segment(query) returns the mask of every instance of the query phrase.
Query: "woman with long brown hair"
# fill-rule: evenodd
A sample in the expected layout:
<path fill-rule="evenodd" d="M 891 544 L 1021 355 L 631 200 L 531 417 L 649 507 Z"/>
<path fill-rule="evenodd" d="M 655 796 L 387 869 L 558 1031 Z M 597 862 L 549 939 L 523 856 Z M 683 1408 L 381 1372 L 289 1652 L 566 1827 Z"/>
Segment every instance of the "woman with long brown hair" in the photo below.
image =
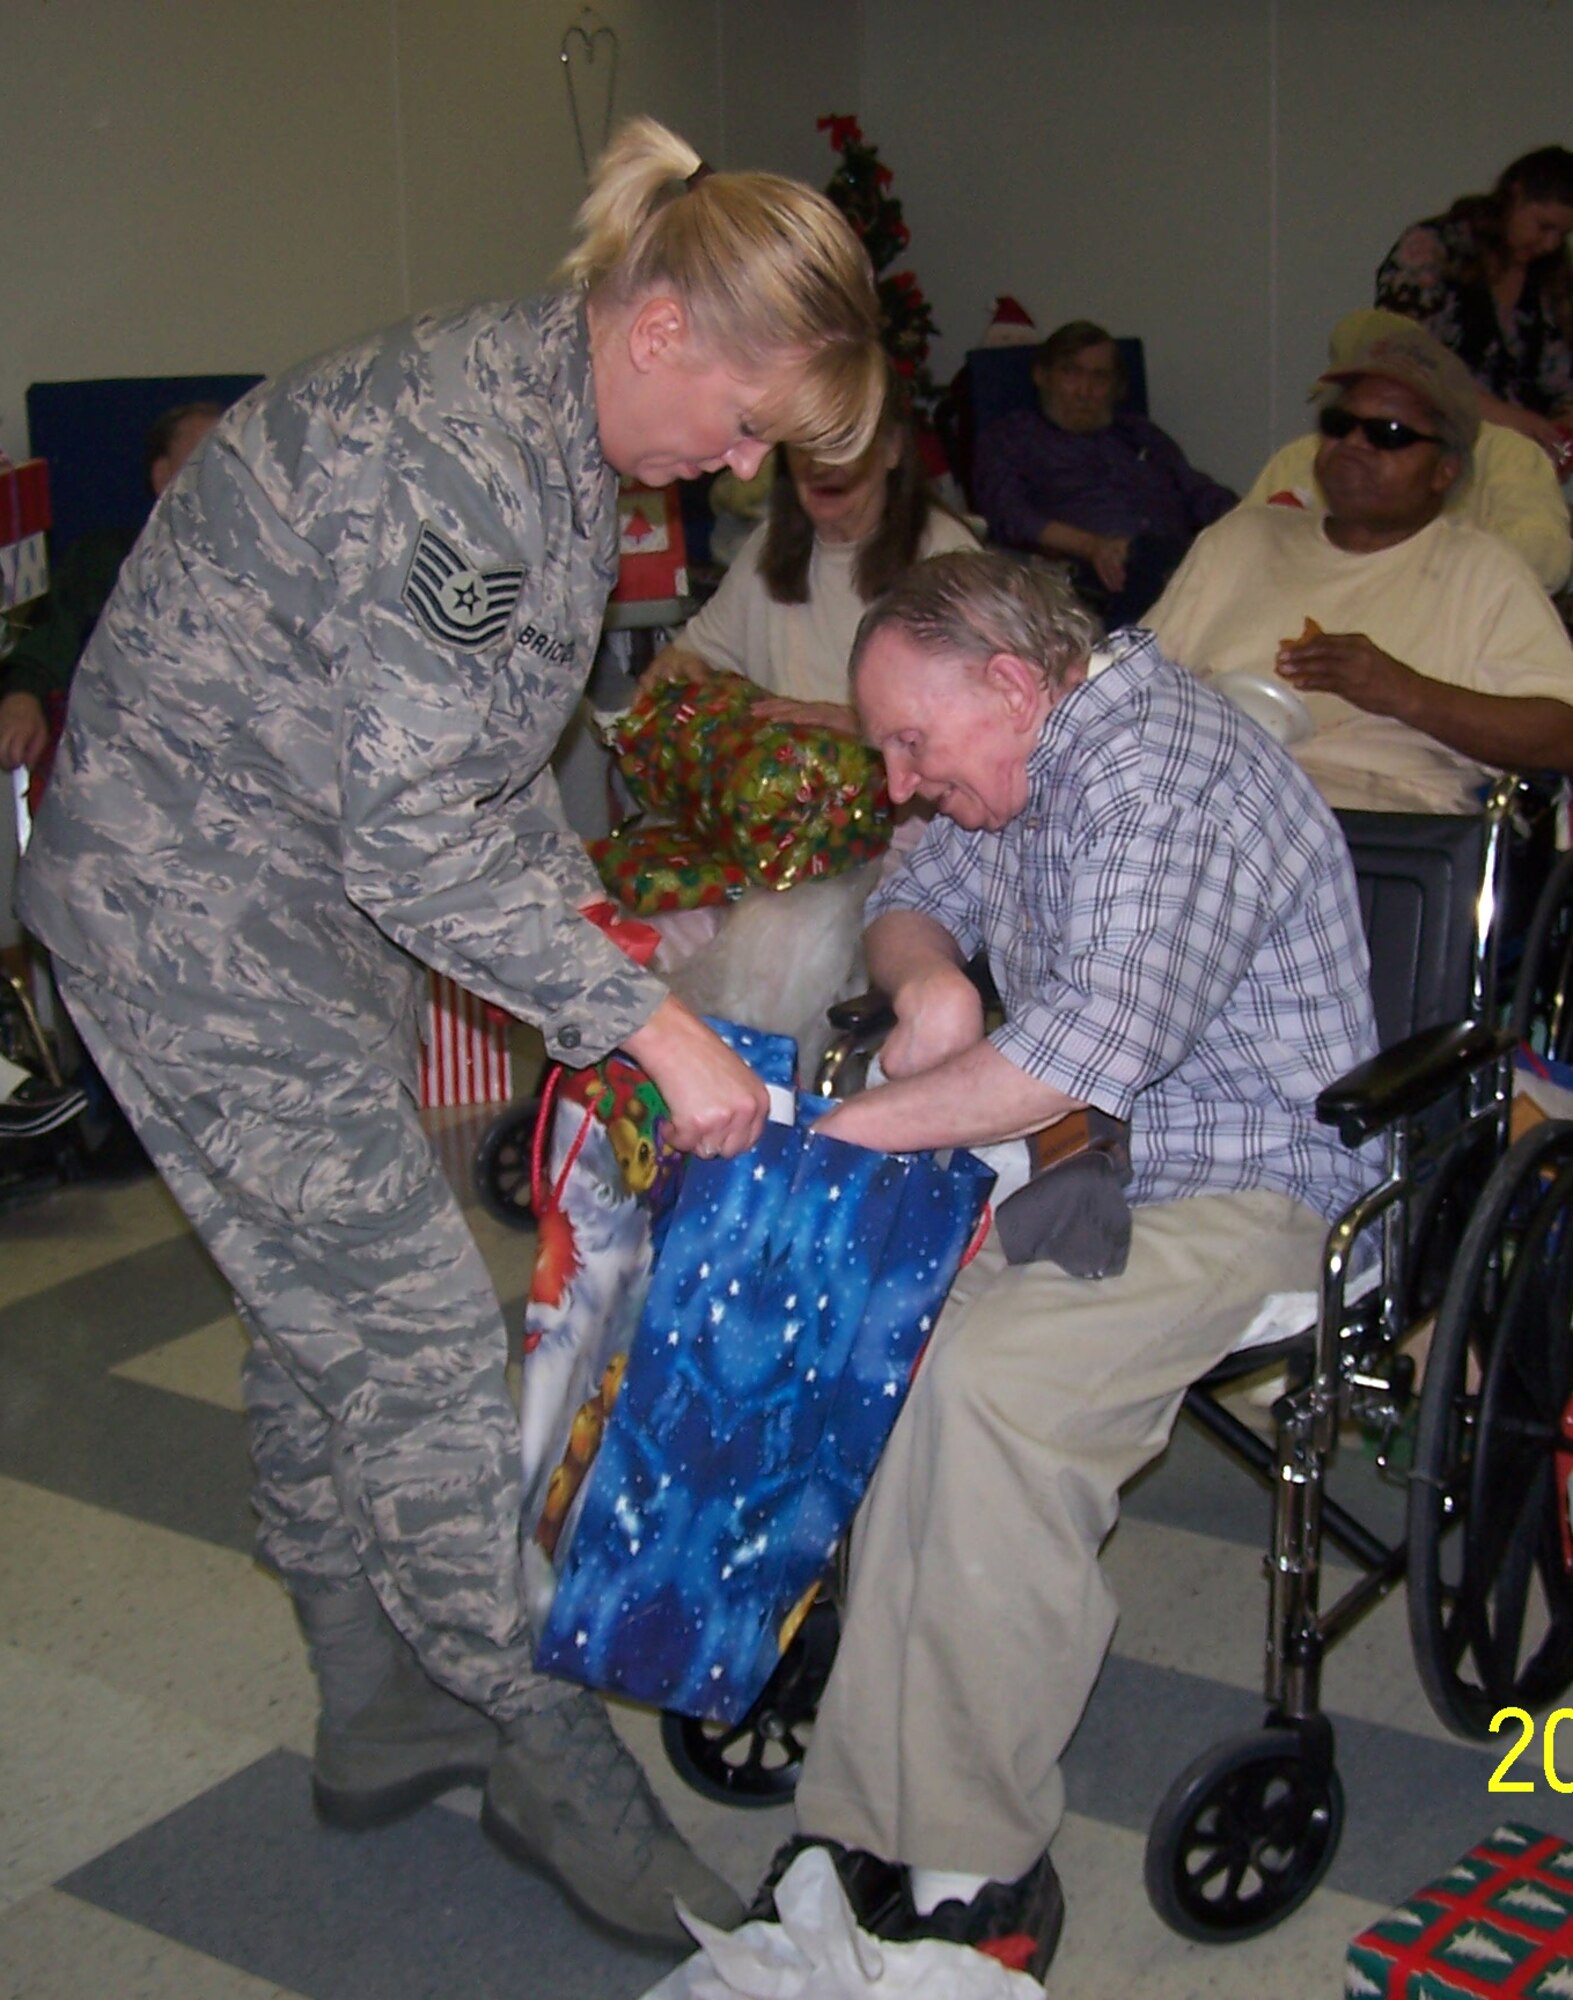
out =
<path fill-rule="evenodd" d="M 921 464 L 900 378 L 888 368 L 880 419 L 874 438 L 857 460 L 839 465 L 801 445 L 779 451 L 766 520 L 743 545 L 716 594 L 647 670 L 654 678 L 692 678 L 716 671 L 738 672 L 770 692 L 757 711 L 766 719 L 812 723 L 855 735 L 856 725 L 846 687 L 847 664 L 860 616 L 914 561 L 943 550 L 976 545 L 969 529 L 932 496 Z"/>

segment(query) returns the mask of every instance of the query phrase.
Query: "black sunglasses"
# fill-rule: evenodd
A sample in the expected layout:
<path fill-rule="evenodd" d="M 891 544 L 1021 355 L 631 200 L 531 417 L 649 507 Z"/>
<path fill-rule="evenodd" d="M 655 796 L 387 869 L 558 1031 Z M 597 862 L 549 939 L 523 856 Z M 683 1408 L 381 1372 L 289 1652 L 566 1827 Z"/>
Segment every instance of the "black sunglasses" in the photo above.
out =
<path fill-rule="evenodd" d="M 1322 436 L 1335 440 L 1346 439 L 1358 428 L 1371 448 L 1385 452 L 1396 452 L 1420 443 L 1444 445 L 1446 441 L 1435 435 L 1423 433 L 1400 421 L 1388 418 L 1360 416 L 1340 406 L 1322 409 L 1317 420 Z"/>

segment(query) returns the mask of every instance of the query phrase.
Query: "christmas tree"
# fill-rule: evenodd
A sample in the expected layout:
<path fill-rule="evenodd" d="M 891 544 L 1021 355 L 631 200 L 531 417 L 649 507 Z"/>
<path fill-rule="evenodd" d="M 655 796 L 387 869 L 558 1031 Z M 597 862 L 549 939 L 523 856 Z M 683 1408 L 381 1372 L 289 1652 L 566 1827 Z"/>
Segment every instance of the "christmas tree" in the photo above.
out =
<path fill-rule="evenodd" d="M 882 317 L 882 339 L 896 369 L 908 385 L 915 411 L 927 414 L 938 392 L 925 366 L 932 338 L 938 333 L 929 305 L 913 271 L 886 269 L 907 249 L 910 239 L 900 200 L 891 193 L 893 172 L 879 160 L 877 148 L 867 142 L 855 117 L 831 114 L 816 121 L 841 157 L 825 194 L 845 215 L 866 248 L 875 272 Z"/>

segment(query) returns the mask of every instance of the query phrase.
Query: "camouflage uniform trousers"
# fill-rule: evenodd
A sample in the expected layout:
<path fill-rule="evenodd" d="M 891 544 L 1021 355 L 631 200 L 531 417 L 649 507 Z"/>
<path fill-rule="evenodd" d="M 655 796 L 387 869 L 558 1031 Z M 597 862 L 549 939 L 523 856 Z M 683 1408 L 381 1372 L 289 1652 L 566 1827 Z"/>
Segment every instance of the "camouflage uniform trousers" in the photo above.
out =
<path fill-rule="evenodd" d="M 502 1721 L 551 1704 L 572 1690 L 533 1673 L 519 1557 L 520 1483 L 517 1416 L 505 1381 L 506 1337 L 500 1307 L 477 1248 L 423 1131 L 407 1081 L 369 1057 L 349 1058 L 164 1020 L 79 973 L 57 965 L 60 987 L 84 1040 L 173 1193 L 233 1290 L 251 1341 L 242 1372 L 263 1560 L 290 1586 L 345 1583 L 362 1574 L 435 1680 Z"/>

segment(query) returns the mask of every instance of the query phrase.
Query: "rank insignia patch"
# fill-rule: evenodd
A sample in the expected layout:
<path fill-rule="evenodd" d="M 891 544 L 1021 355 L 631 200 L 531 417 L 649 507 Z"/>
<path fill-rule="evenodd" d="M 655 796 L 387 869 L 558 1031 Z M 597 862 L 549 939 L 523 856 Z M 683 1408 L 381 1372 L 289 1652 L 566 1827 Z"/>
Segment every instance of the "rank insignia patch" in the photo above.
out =
<path fill-rule="evenodd" d="M 522 566 L 477 570 L 465 555 L 427 523 L 422 524 L 402 590 L 402 599 L 421 625 L 442 644 L 476 650 L 502 639 L 517 605 L 526 572 Z"/>

